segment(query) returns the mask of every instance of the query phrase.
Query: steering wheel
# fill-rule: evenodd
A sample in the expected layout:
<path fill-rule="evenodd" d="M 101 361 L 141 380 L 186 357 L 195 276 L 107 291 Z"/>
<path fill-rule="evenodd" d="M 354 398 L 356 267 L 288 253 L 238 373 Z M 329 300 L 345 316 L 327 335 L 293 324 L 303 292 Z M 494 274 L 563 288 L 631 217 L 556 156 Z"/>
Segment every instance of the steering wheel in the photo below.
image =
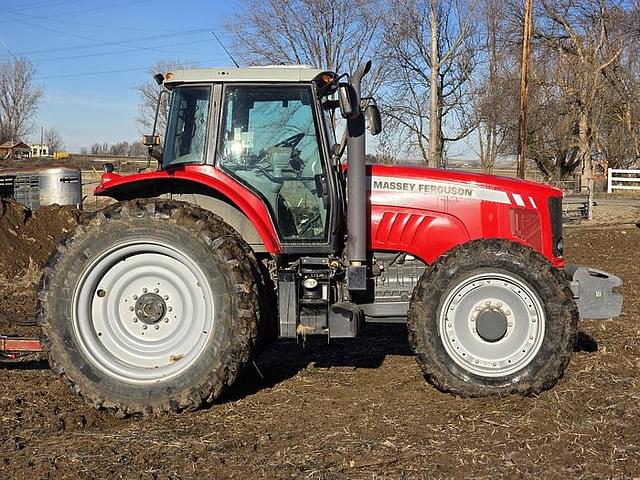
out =
<path fill-rule="evenodd" d="M 301 132 L 286 138 L 270 147 L 269 148 L 279 147 L 288 148 L 292 150 L 290 161 L 290 165 L 299 174 L 304 165 L 299 157 L 300 152 L 295 148 L 306 134 Z M 281 182 L 281 180 L 277 180 L 268 172 L 269 164 L 266 160 L 267 158 L 266 150 L 263 150 L 262 155 L 254 165 L 255 170 L 266 176 L 271 180 Z"/>
<path fill-rule="evenodd" d="M 298 230 L 298 235 L 301 236 L 303 235 L 310 230 L 317 221 L 321 219 L 321 217 L 320 213 L 318 213 L 306 221 Z"/>
<path fill-rule="evenodd" d="M 305 135 L 306 134 L 301 132 L 293 135 L 289 137 L 274 145 L 274 147 L 288 147 L 294 149 L 300 142 Z"/>

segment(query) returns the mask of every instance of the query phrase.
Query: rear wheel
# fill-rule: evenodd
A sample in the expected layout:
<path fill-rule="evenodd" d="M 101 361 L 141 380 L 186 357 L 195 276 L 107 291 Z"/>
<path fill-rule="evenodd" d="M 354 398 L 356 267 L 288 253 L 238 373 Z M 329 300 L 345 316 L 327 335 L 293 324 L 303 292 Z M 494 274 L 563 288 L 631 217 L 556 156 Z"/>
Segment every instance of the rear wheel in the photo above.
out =
<path fill-rule="evenodd" d="M 218 397 L 225 386 L 231 384 L 251 357 L 255 346 L 260 302 L 253 269 L 255 264 L 248 246 L 220 219 L 195 207 L 175 202 L 153 200 L 119 203 L 98 214 L 88 225 L 80 226 L 72 237 L 51 256 L 42 281 L 40 320 L 52 367 L 68 380 L 74 389 L 97 406 L 112 407 L 127 413 L 154 412 L 195 408 Z"/>
<path fill-rule="evenodd" d="M 441 390 L 467 396 L 499 395 L 513 393 L 534 394 L 552 387 L 562 375 L 569 360 L 575 343 L 578 315 L 568 284 L 563 275 L 538 253 L 524 246 L 500 240 L 475 241 L 458 248 L 438 261 L 420 280 L 411 300 L 408 322 L 411 343 L 426 379 Z"/>

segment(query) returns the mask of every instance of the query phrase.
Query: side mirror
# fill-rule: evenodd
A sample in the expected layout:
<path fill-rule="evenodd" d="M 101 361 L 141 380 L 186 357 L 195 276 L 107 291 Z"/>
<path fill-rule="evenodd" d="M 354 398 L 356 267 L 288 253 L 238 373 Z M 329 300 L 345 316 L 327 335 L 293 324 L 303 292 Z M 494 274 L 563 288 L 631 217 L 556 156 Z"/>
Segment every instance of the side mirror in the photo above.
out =
<path fill-rule="evenodd" d="M 359 103 L 355 89 L 349 83 L 341 83 L 338 90 L 338 93 L 340 109 L 343 118 L 350 120 L 356 118 L 360 113 Z"/>
<path fill-rule="evenodd" d="M 376 104 L 369 104 L 366 110 L 368 125 L 369 130 L 372 136 L 378 135 L 382 130 L 382 121 L 380 111 Z"/>
<path fill-rule="evenodd" d="M 159 135 L 143 135 L 142 142 L 143 145 L 151 147 L 155 146 L 159 146 L 161 144 Z"/>

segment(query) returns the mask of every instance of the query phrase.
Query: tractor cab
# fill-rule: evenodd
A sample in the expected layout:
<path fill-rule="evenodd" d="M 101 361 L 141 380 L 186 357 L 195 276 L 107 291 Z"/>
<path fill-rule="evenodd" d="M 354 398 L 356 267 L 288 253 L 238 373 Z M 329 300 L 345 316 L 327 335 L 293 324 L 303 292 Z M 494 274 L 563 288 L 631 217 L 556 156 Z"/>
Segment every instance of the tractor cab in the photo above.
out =
<path fill-rule="evenodd" d="M 343 172 L 337 160 L 345 147 L 336 144 L 336 110 L 341 106 L 344 117 L 354 117 L 360 111 L 358 95 L 348 83 L 341 83 L 335 73 L 302 66 L 222 70 L 195 70 L 171 72 L 161 79 L 164 89 L 158 100 L 158 109 L 163 93 L 171 92 L 170 109 L 163 150 L 156 132 L 144 137 L 152 156 L 159 159 L 159 171 L 170 172 L 196 166 L 209 166 L 227 176 L 263 202 L 279 241 L 285 250 L 336 253 L 344 238 L 343 234 L 335 235 L 344 229 L 345 203 L 342 192 Z M 374 101 L 368 110 L 379 133 L 380 116 Z M 341 101 L 332 99 L 339 90 Z"/>

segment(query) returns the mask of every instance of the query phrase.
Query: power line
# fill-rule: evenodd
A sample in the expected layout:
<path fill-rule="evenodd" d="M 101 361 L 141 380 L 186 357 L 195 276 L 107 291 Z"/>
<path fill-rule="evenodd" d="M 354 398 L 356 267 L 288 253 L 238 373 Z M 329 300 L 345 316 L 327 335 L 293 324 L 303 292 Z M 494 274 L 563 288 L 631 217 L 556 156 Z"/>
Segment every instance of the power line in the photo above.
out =
<path fill-rule="evenodd" d="M 28 21 L 23 21 L 24 24 L 35 26 L 44 30 L 47 30 L 56 33 L 61 34 L 94 42 L 103 42 L 95 38 L 85 36 L 67 32 L 48 27 L 43 26 L 39 27 Z M 136 49 L 147 50 L 156 50 L 153 48 L 140 46 Z"/>
<path fill-rule="evenodd" d="M 48 0 L 46 1 L 42 1 L 36 2 L 29 4 L 24 4 L 17 8 L 11 8 L 7 10 L 1 12 L 6 13 L 21 12 L 19 11 L 38 9 L 45 8 L 62 4 L 75 3 L 83 3 L 85 0 L 56 0 L 52 1 Z"/>
<path fill-rule="evenodd" d="M 62 47 L 22 52 L 17 52 L 16 55 L 21 56 L 43 54 L 62 51 L 76 50 L 113 45 L 121 45 L 129 43 L 134 43 L 142 41 L 159 39 L 164 38 L 168 38 L 185 35 L 190 35 L 211 31 L 207 28 L 202 29 L 197 29 L 149 36 L 125 39 L 117 41 L 99 41 L 89 44 L 66 47 Z"/>
<path fill-rule="evenodd" d="M 208 43 L 212 41 L 209 39 L 202 40 L 197 40 L 188 42 L 184 42 L 161 45 L 150 47 L 138 47 L 102 52 L 65 56 L 40 59 L 30 59 L 36 64 L 46 63 L 48 62 L 84 58 L 90 58 L 132 52 L 136 52 L 141 49 L 148 50 L 152 50 L 165 53 L 174 54 L 181 54 L 184 52 L 173 52 L 162 49 L 165 47 L 170 47 L 190 45 L 202 43 Z M 0 65 L 9 65 L 14 62 L 0 62 Z"/>
<path fill-rule="evenodd" d="M 115 25 L 106 25 L 82 22 L 74 21 L 65 19 L 58 15 L 52 16 L 30 15 L 19 14 L 25 18 L 32 20 L 41 20 L 47 22 L 54 21 L 58 23 L 87 27 L 118 30 L 137 31 L 153 31 L 155 32 L 164 31 L 169 33 L 175 30 L 152 28 L 144 28 L 137 25 L 133 26 Z M 11 20 L 0 22 L 0 24 L 13 22 Z"/>
<path fill-rule="evenodd" d="M 103 71 L 91 72 L 75 73 L 67 74 L 55 75 L 40 77 L 36 77 L 35 80 L 40 80 L 57 79 L 64 78 L 93 76 L 106 74 L 119 73 L 138 71 L 148 70 L 148 67 L 136 67 L 138 68 L 120 69 L 109 70 Z"/>
<path fill-rule="evenodd" d="M 105 74 L 120 73 L 138 71 L 148 71 L 154 67 L 152 66 L 148 66 L 146 67 L 140 67 L 124 69 L 104 70 L 106 71 L 88 72 L 72 73 L 66 74 L 38 77 L 34 78 L 37 80 L 58 79 L 62 78 L 81 77 L 101 75 Z M 212 57 L 196 62 L 189 62 L 193 65 L 200 65 L 206 61 L 210 61 L 214 60 L 217 61 L 222 60 L 218 57 Z"/>
<path fill-rule="evenodd" d="M 105 2 L 102 6 L 91 8 L 72 11 L 62 12 L 55 16 L 50 17 L 50 19 L 54 19 L 80 13 L 85 13 L 114 8 L 120 6 L 124 6 L 141 3 L 146 3 L 146 0 L 124 0 L 126 1 L 114 2 Z M 73 3 L 87 3 L 82 0 L 74 0 L 72 1 L 64 1 L 54 2 L 47 5 L 39 6 L 27 7 L 4 11 L 5 14 L 18 13 L 25 10 L 29 10 L 38 9 L 56 6 L 56 4 Z"/>

